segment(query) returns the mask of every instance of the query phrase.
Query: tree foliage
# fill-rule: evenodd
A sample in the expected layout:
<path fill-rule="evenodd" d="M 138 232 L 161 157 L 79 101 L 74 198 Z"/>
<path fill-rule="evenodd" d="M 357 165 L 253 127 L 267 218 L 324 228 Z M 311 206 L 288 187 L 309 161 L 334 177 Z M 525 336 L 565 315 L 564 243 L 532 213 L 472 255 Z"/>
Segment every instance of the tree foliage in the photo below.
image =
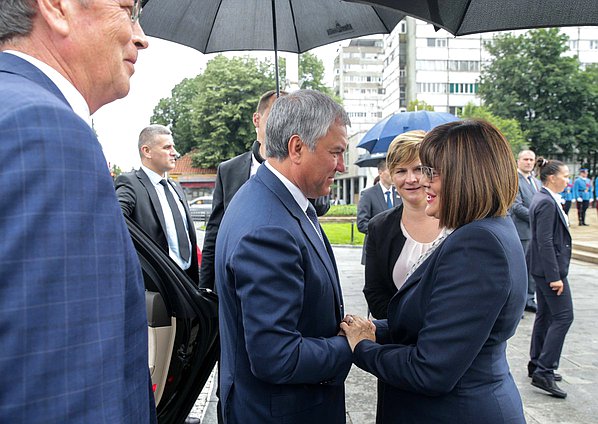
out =
<path fill-rule="evenodd" d="M 569 154 L 574 153 L 586 143 L 592 144 L 595 151 L 598 140 L 596 130 L 596 93 L 588 89 L 592 76 L 581 70 L 578 58 L 563 56 L 567 49 L 567 36 L 554 29 L 531 30 L 520 36 L 506 34 L 497 37 L 485 46 L 493 57 L 493 61 L 481 71 L 480 95 L 488 109 L 499 117 L 516 119 L 527 137 L 530 146 L 538 154 L 544 155 Z"/>
<path fill-rule="evenodd" d="M 493 114 L 485 106 L 477 106 L 472 103 L 469 103 L 463 108 L 461 116 L 464 118 L 474 118 L 486 120 L 498 128 L 503 134 L 509 143 L 514 154 L 515 155 L 527 147 L 526 142 L 526 138 L 517 120 L 513 119 L 502 118 Z"/>
<path fill-rule="evenodd" d="M 178 151 L 183 154 L 193 151 L 193 165 L 199 167 L 213 167 L 224 161 L 248 150 L 255 139 L 255 129 L 251 121 L 260 96 L 265 92 L 276 88 L 274 67 L 271 61 L 261 61 L 251 58 L 229 58 L 219 55 L 207 63 L 205 71 L 196 77 L 184 80 L 175 86 L 170 97 L 161 99 L 154 109 L 152 122 L 170 126 Z M 324 66 L 318 58 L 310 54 L 300 55 L 299 74 L 302 88 L 311 88 L 329 93 L 330 89 L 323 85 Z M 285 60 L 281 57 L 279 64 L 281 82 L 285 82 Z"/>
<path fill-rule="evenodd" d="M 429 104 L 422 100 L 413 100 L 408 103 L 407 107 L 407 111 L 434 111 L 434 106 Z"/>

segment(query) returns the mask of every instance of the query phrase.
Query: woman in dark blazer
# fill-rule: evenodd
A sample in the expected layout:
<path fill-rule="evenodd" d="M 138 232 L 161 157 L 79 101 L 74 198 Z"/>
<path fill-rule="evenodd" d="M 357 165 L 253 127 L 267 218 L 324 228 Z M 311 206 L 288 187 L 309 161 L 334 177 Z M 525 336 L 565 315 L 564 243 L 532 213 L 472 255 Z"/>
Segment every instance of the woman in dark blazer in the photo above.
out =
<path fill-rule="evenodd" d="M 534 197 L 529 211 L 532 236 L 529 253 L 531 273 L 536 283 L 536 293 L 538 305 L 532 336 L 528 372 L 532 380 L 532 384 L 560 398 L 565 398 L 567 394 L 555 383 L 562 378 L 554 372 L 558 367 L 565 336 L 573 321 L 573 308 L 570 288 L 567 278 L 571 254 L 571 236 L 569 230 L 568 219 L 561 206 L 559 193 L 563 191 L 567 184 L 569 175 L 568 167 L 559 161 L 538 158 L 536 166 L 544 187 Z"/>
<path fill-rule="evenodd" d="M 363 290 L 370 312 L 375 318 L 382 319 L 387 318 L 387 310 L 390 300 L 405 281 L 406 275 L 420 255 L 424 253 L 439 236 L 441 232 L 437 218 L 426 215 L 426 195 L 419 181 L 421 174 L 421 165 L 419 157 L 419 147 L 426 132 L 419 130 L 404 133 L 396 137 L 389 146 L 386 161 L 394 185 L 402 200 L 401 205 L 378 214 L 369 221 L 368 228 L 365 268 L 365 285 Z"/>
<path fill-rule="evenodd" d="M 387 320 L 371 322 L 359 317 L 347 316 L 341 326 L 354 352 L 354 362 L 361 368 L 376 375 L 383 383 L 383 392 L 378 395 L 377 423 L 525 424 L 520 395 L 510 373 L 506 357 L 506 342 L 514 334 L 524 309 L 527 287 L 525 258 L 517 233 L 507 211 L 517 194 L 517 174 L 515 162 L 508 143 L 498 129 L 483 121 L 457 121 L 436 127 L 426 135 L 419 150 L 423 166 L 421 183 L 425 188 L 428 204 L 426 213 L 440 219 L 440 225 L 453 231 L 429 250 L 390 303 Z"/>

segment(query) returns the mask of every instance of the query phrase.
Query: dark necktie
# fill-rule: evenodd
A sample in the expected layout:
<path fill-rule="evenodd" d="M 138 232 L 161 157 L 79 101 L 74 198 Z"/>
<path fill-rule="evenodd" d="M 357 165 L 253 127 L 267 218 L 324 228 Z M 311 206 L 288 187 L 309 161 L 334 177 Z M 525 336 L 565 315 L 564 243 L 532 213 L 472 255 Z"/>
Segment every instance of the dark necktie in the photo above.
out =
<path fill-rule="evenodd" d="M 312 223 L 320 239 L 323 241 L 323 237 L 320 228 L 319 222 L 316 213 L 315 209 L 311 203 L 312 202 L 308 202 L 308 206 L 306 210 L 306 213 L 308 217 Z"/>
<path fill-rule="evenodd" d="M 172 213 L 174 220 L 176 230 L 180 256 L 185 262 L 189 260 L 190 256 L 189 241 L 182 217 L 176 201 L 173 196 L 168 186 L 167 181 L 164 179 L 159 182 L 164 188 L 165 195 Z"/>
<path fill-rule="evenodd" d="M 537 191 L 537 188 L 534 181 L 533 182 L 533 178 L 532 176 L 528 176 L 528 179 L 532 187 L 533 192 L 534 191 Z"/>
<path fill-rule="evenodd" d="M 387 205 L 389 209 L 393 207 L 392 199 L 391 198 L 391 194 L 390 190 L 388 190 L 385 192 Z"/>

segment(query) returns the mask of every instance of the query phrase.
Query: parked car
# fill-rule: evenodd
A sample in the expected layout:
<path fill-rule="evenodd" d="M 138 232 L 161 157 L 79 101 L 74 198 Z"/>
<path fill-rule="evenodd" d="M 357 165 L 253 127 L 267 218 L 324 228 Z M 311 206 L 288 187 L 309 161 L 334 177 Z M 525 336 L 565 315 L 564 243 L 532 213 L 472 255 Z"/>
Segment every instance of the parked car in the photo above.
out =
<path fill-rule="evenodd" d="M 213 198 L 210 194 L 206 196 L 201 196 L 194 199 L 189 202 L 189 206 L 191 214 L 192 219 L 195 221 L 207 221 L 211 213 L 212 209 L 212 204 Z"/>
<path fill-rule="evenodd" d="M 146 305 L 148 324 L 149 366 L 156 403 L 159 424 L 183 424 L 209 377 L 219 355 L 218 334 L 218 308 L 217 295 L 210 290 L 198 288 L 195 284 L 163 250 L 133 221 L 125 217 L 132 239 L 140 260 L 145 286 Z"/>

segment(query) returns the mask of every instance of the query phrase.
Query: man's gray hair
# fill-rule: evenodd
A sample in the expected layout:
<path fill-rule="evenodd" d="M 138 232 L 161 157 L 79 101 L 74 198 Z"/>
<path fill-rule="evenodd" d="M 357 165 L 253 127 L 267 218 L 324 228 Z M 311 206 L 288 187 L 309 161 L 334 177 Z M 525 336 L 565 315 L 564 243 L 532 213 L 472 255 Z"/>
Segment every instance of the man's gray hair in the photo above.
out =
<path fill-rule="evenodd" d="M 307 146 L 310 151 L 314 150 L 319 139 L 326 135 L 332 125 L 337 121 L 350 127 L 350 120 L 345 110 L 329 96 L 314 90 L 299 90 L 278 98 L 274 103 L 267 120 L 266 131 L 266 139 L 265 143 L 267 156 L 281 160 L 287 158 L 289 154 L 288 147 L 288 141 L 294 135 L 298 135 Z"/>
<path fill-rule="evenodd" d="M 0 46 L 17 36 L 26 36 L 30 34 L 33 26 L 33 19 L 37 12 L 37 4 L 35 0 L 0 0 Z"/>
<path fill-rule="evenodd" d="M 156 143 L 155 136 L 158 135 L 172 135 L 171 130 L 167 127 L 163 125 L 157 124 L 153 124 L 144 128 L 141 132 L 139 136 L 138 145 L 138 149 L 141 156 L 141 147 L 145 145 L 151 147 Z"/>

